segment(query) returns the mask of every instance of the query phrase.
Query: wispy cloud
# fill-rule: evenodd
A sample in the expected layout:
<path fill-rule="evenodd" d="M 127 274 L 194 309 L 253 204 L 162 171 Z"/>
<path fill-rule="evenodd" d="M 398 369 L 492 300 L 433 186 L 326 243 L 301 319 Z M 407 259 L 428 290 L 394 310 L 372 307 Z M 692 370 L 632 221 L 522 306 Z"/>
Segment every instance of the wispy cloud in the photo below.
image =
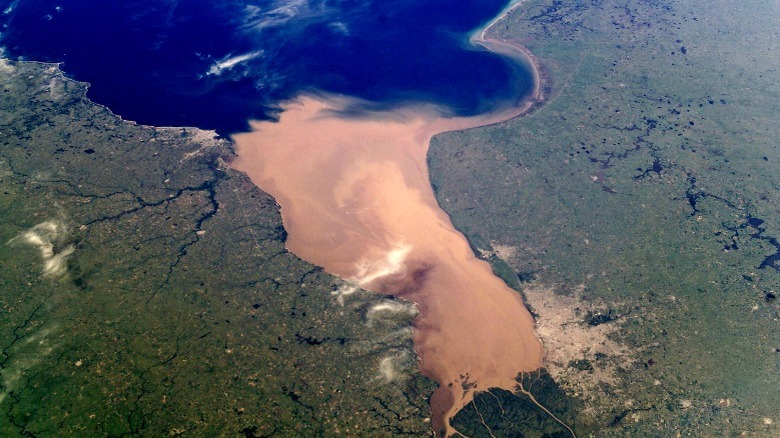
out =
<path fill-rule="evenodd" d="M 367 325 L 372 327 L 376 320 L 382 321 L 383 319 L 392 320 L 396 315 L 409 316 L 413 316 L 417 314 L 417 309 L 412 303 L 389 300 L 382 300 L 382 301 L 373 305 L 367 310 L 366 315 Z"/>
<path fill-rule="evenodd" d="M 406 259 L 412 248 L 411 246 L 404 244 L 397 244 L 380 258 L 373 260 L 363 260 L 357 266 L 357 274 L 348 279 L 349 283 L 342 286 L 332 293 L 338 296 L 339 303 L 344 304 L 344 297 L 348 296 L 356 292 L 361 288 L 369 288 L 374 281 L 406 272 Z"/>
<path fill-rule="evenodd" d="M 367 286 L 375 280 L 397 274 L 405 271 L 405 262 L 408 255 L 412 248 L 408 245 L 399 244 L 386 253 L 384 257 L 378 260 L 361 262 L 358 267 L 358 273 L 352 280 L 362 286 Z"/>
<path fill-rule="evenodd" d="M 17 343 L 13 345 L 13 351 L 5 353 L 8 359 L 0 371 L 0 381 L 2 384 L 2 392 L 0 392 L 0 404 L 10 394 L 17 390 L 22 379 L 31 369 L 37 366 L 47 358 L 55 350 L 55 345 L 49 341 L 57 331 L 57 326 L 50 324 L 33 332 L 29 332 L 23 342 Z"/>
<path fill-rule="evenodd" d="M 353 6 L 345 10 L 337 5 L 330 5 L 326 2 L 313 2 L 309 0 L 276 0 L 268 6 L 247 5 L 244 9 L 243 28 L 249 30 L 257 31 L 291 25 L 294 32 L 298 24 L 322 23 L 327 25 L 336 32 L 345 35 L 349 35 L 349 29 L 344 19 L 345 14 L 359 13 L 357 9 L 361 9 L 367 5 L 355 7 Z"/>
<path fill-rule="evenodd" d="M 329 24 L 329 27 L 336 32 L 341 34 L 345 36 L 347 36 L 350 34 L 350 30 L 348 26 L 345 22 L 341 21 L 336 21 Z"/>
<path fill-rule="evenodd" d="M 17 242 L 21 242 L 34 246 L 40 250 L 43 263 L 43 274 L 45 277 L 56 278 L 62 277 L 66 272 L 67 268 L 67 259 L 71 256 L 74 251 L 73 245 L 67 245 L 63 247 L 59 247 L 63 242 L 66 232 L 64 224 L 58 221 L 47 221 L 34 226 L 8 242 L 10 244 Z"/>
<path fill-rule="evenodd" d="M 212 64 L 207 73 L 207 75 L 221 75 L 224 71 L 229 70 L 242 63 L 262 56 L 264 52 L 261 50 L 235 56 L 229 55 L 221 60 Z"/>
<path fill-rule="evenodd" d="M 406 352 L 398 352 L 394 354 L 391 353 L 380 359 L 378 366 L 378 370 L 376 378 L 386 384 L 405 379 L 409 366 L 409 354 Z"/>
<path fill-rule="evenodd" d="M 14 8 L 15 9 L 19 2 L 19 0 L 16 0 L 12 2 L 3 12 L 4 15 L 7 15 L 13 12 Z"/>
<path fill-rule="evenodd" d="M 279 0 L 272 3 L 270 7 L 266 8 L 255 5 L 247 5 L 245 9 L 244 27 L 259 30 L 283 25 L 295 17 L 311 16 L 312 12 L 308 0 Z"/>

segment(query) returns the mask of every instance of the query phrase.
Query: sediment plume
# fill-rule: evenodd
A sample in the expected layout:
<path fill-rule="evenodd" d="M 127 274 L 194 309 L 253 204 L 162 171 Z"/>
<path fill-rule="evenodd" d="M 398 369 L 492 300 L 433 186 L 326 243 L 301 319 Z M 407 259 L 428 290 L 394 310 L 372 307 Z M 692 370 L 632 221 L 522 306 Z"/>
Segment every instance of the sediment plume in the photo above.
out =
<path fill-rule="evenodd" d="M 360 118 L 345 115 L 354 102 L 347 98 L 306 96 L 286 104 L 277 122 L 253 122 L 253 132 L 234 135 L 237 157 L 230 165 L 246 173 L 257 186 L 274 196 L 281 207 L 281 214 L 288 233 L 287 248 L 298 256 L 361 288 L 414 301 L 420 311 L 414 323 L 414 342 L 421 372 L 440 384 L 431 399 L 432 423 L 438 436 L 448 436 L 454 432 L 448 421 L 479 391 L 494 387 L 515 390 L 517 373 L 539 369 L 544 352 L 535 335 L 533 320 L 518 294 L 494 275 L 487 263 L 476 258 L 464 236 L 454 228 L 448 215 L 439 208 L 429 182 L 426 158 L 429 141 L 435 133 L 478 126 L 510 118 L 524 109 L 518 106 L 490 116 L 448 119 L 430 107 L 408 107 L 398 111 L 363 114 Z"/>
<path fill-rule="evenodd" d="M 494 275 L 488 264 L 476 257 L 464 236 L 454 228 L 448 215 L 439 207 L 428 179 L 427 153 L 430 140 L 434 134 L 497 123 L 519 116 L 541 101 L 539 72 L 532 55 L 520 46 L 487 38 L 487 29 L 521 2 L 515 1 L 481 31 L 471 35 L 470 43 L 514 59 L 518 65 L 530 63 L 535 88 L 530 96 L 521 96 L 492 113 L 473 117 L 449 117 L 444 109 L 429 105 L 408 105 L 396 110 L 353 111 L 371 106 L 352 98 L 329 95 L 305 95 L 286 103 L 278 121 L 252 122 L 252 132 L 234 135 L 237 157 L 230 165 L 246 173 L 257 186 L 276 197 L 288 235 L 287 246 L 292 253 L 351 283 L 337 292 L 340 301 L 359 288 L 412 300 L 418 307 L 413 339 L 421 373 L 439 383 L 430 400 L 433 431 L 441 438 L 455 434 L 449 420 L 479 392 L 491 388 L 518 391 L 517 374 L 541 368 L 544 352 L 534 330 L 534 322 L 519 294 Z"/>

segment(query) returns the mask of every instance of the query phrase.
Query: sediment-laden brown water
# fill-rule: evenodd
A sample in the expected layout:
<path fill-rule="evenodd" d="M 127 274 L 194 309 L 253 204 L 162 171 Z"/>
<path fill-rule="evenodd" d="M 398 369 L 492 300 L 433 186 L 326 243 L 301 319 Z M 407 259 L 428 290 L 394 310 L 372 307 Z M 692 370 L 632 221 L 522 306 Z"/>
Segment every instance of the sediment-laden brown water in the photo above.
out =
<path fill-rule="evenodd" d="M 494 387 L 513 390 L 518 372 L 535 370 L 542 365 L 543 350 L 534 333 L 534 323 L 519 294 L 494 275 L 487 263 L 476 258 L 463 235 L 455 230 L 447 214 L 439 208 L 429 182 L 426 155 L 430 138 L 436 133 L 478 126 L 510 118 L 524 109 L 516 108 L 488 116 L 467 118 L 445 118 L 429 107 L 410 107 L 398 111 L 369 113 L 355 119 L 340 111 L 350 104 L 349 99 L 333 97 L 302 97 L 286 105 L 277 122 L 254 122 L 252 132 L 234 135 L 237 157 L 231 166 L 248 174 L 254 183 L 277 199 L 288 234 L 287 246 L 294 254 L 364 289 L 405 298 L 417 303 L 419 313 L 414 324 L 414 342 L 421 372 L 440 384 L 430 400 L 434 429 L 440 436 L 453 433 L 448 420 L 479 391 Z M 340 289 L 340 300 L 356 289 L 347 287 Z"/>

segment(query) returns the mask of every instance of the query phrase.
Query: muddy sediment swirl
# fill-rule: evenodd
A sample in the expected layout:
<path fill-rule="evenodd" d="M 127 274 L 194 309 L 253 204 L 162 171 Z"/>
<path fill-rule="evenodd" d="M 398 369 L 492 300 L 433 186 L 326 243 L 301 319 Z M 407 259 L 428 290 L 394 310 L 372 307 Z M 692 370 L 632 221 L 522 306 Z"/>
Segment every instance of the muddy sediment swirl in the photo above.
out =
<path fill-rule="evenodd" d="M 514 390 L 518 373 L 540 368 L 544 351 L 535 335 L 533 320 L 518 294 L 493 274 L 488 263 L 476 258 L 463 235 L 455 230 L 448 215 L 439 208 L 429 182 L 426 156 L 430 138 L 436 133 L 488 124 L 512 117 L 524 109 L 517 107 L 489 116 L 465 118 L 446 118 L 430 107 L 408 107 L 399 111 L 371 113 L 349 118 L 343 110 L 351 105 L 350 99 L 334 97 L 302 97 L 286 105 L 277 122 L 254 122 L 252 132 L 234 135 L 237 157 L 231 166 L 246 173 L 254 183 L 277 199 L 288 235 L 287 248 L 300 257 L 364 289 L 406 298 L 416 303 L 419 313 L 414 323 L 414 343 L 421 372 L 440 384 L 430 400 L 434 429 L 440 437 L 454 432 L 448 422 L 477 392 L 493 387 Z M 340 293 L 351 293 L 346 287 Z"/>
<path fill-rule="evenodd" d="M 533 103 L 541 101 L 538 71 L 531 61 L 536 86 L 531 96 L 508 102 L 503 109 L 475 117 L 447 117 L 446 110 L 430 105 L 408 105 L 395 111 L 360 111 L 355 115 L 354 108 L 366 108 L 365 102 L 333 95 L 303 96 L 286 104 L 277 122 L 253 122 L 252 132 L 234 135 L 237 155 L 231 166 L 246 173 L 256 185 L 276 198 L 288 233 L 287 248 L 298 256 L 351 283 L 338 291 L 341 300 L 359 288 L 409 299 L 417 304 L 419 313 L 414 322 L 414 344 L 421 373 L 439 383 L 430 400 L 433 429 L 437 436 L 450 436 L 456 432 L 450 424 L 451 417 L 472 400 L 475 393 L 492 388 L 516 391 L 518 373 L 538 370 L 545 354 L 534 330 L 534 322 L 519 294 L 494 275 L 489 265 L 475 256 L 465 237 L 454 228 L 448 215 L 439 207 L 429 181 L 427 154 L 430 139 L 437 133 L 498 123 L 524 113 Z M 514 2 L 481 32 L 473 34 L 471 43 L 515 60 L 518 65 L 534 59 L 519 46 L 486 38 L 486 30 L 520 2 Z"/>

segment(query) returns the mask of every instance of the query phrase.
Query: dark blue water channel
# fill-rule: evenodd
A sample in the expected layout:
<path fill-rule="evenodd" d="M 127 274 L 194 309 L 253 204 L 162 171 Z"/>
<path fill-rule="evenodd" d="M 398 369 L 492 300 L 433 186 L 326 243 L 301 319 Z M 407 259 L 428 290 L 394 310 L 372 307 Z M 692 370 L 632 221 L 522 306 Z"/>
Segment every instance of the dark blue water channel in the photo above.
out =
<path fill-rule="evenodd" d="M 73 78 L 90 83 L 89 97 L 129 120 L 160 126 L 195 126 L 227 133 L 245 130 L 247 119 L 272 117 L 279 102 L 305 92 L 325 91 L 358 97 L 369 101 L 374 108 L 383 109 L 418 101 L 434 103 L 457 115 L 472 115 L 485 112 L 531 91 L 532 75 L 504 57 L 468 45 L 468 34 L 494 17 L 506 6 L 507 0 L 131 0 L 116 1 L 98 0 L 1 0 L 1 44 L 9 58 L 63 63 L 62 69 Z"/>

